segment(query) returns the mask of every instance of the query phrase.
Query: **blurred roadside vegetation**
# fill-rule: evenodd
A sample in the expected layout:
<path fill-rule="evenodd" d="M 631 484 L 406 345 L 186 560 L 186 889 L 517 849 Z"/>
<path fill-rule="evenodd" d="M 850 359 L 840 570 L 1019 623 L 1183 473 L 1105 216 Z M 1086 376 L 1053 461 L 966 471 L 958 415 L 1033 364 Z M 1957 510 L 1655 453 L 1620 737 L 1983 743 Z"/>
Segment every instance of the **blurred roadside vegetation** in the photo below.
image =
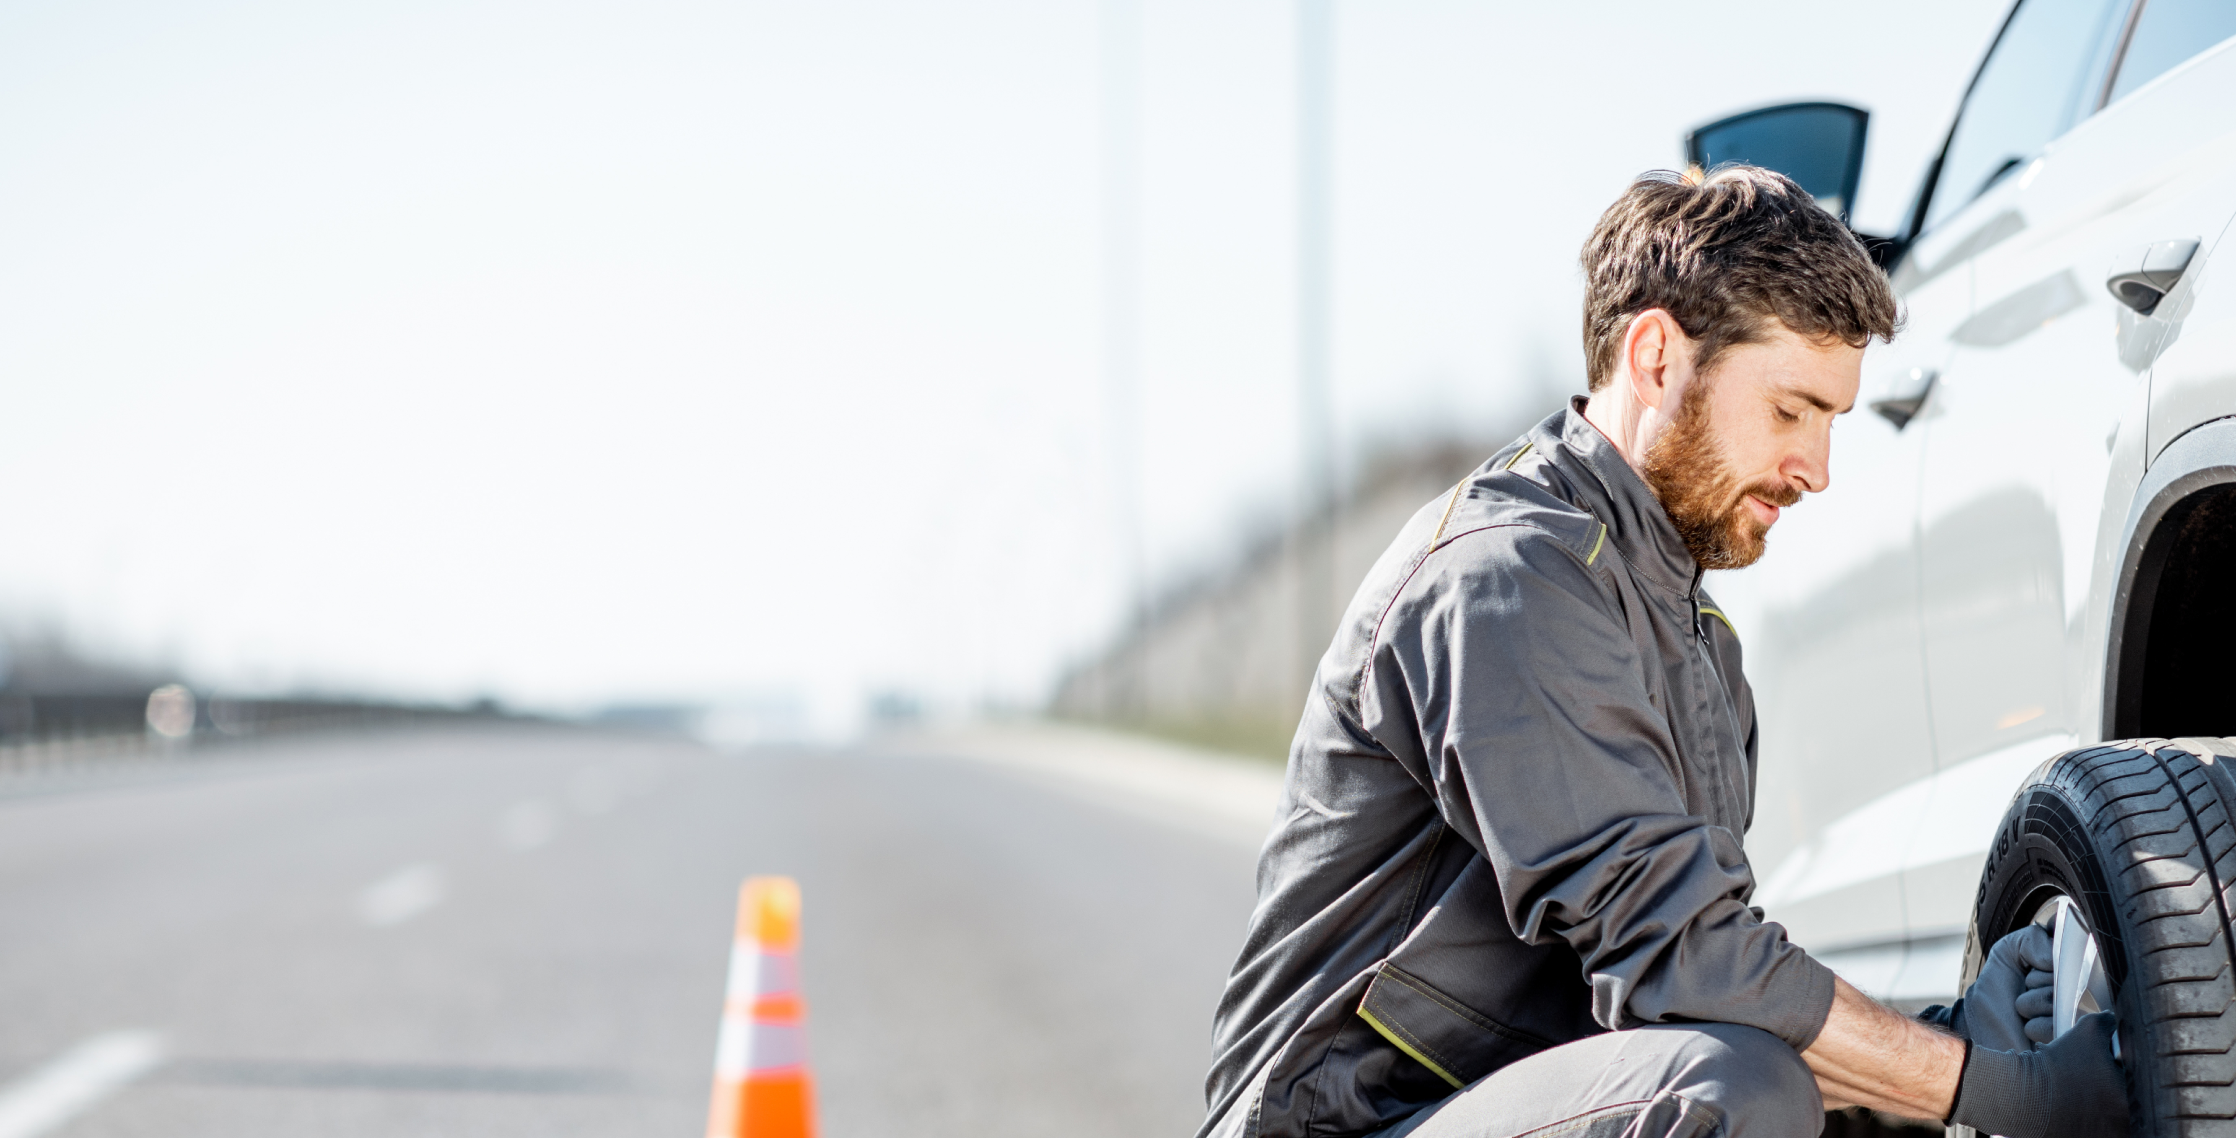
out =
<path fill-rule="evenodd" d="M 1344 608 L 1373 564 L 1412 517 L 1442 505 L 1451 487 L 1566 399 L 1566 385 L 1542 381 L 1511 417 L 1482 432 L 1390 439 L 1370 449 L 1356 476 L 1331 506 L 1274 525 L 1238 526 L 1227 550 L 1152 591 L 1136 621 L 1063 675 L 1045 712 L 1057 718 L 1275 762 L 1285 762 L 1314 668 L 1325 652 Z"/>

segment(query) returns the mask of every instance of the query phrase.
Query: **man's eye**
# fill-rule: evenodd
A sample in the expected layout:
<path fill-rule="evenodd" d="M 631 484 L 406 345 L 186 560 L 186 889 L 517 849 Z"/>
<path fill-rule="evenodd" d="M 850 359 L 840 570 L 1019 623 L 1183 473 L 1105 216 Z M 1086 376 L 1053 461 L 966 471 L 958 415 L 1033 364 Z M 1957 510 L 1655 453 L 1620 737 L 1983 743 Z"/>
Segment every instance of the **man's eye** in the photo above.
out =
<path fill-rule="evenodd" d="M 1799 415 L 1783 407 L 1775 407 L 1774 412 L 1779 421 L 1785 423 L 1793 423 L 1799 421 Z"/>

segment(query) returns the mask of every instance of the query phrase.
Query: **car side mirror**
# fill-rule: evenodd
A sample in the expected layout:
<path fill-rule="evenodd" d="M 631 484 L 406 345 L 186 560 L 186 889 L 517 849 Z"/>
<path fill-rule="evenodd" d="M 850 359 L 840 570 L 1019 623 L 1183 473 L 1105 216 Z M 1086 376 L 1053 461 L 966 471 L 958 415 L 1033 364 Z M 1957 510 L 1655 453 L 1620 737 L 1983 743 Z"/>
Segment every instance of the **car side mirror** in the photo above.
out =
<path fill-rule="evenodd" d="M 1845 224 L 1849 222 L 1861 175 L 1870 115 L 1860 108 L 1829 101 L 1777 105 L 1744 112 L 1695 128 L 1684 139 L 1686 162 L 1703 171 L 1734 162 L 1765 167 L 1788 176 Z M 1907 247 L 1904 240 L 1856 233 L 1877 265 L 1890 272 Z"/>
<path fill-rule="evenodd" d="M 1860 108 L 1827 101 L 1778 105 L 1737 114 L 1693 129 L 1684 139 L 1687 163 L 1704 171 L 1733 162 L 1765 167 L 1791 178 L 1829 212 L 1847 222 L 1860 180 L 1870 113 Z"/>

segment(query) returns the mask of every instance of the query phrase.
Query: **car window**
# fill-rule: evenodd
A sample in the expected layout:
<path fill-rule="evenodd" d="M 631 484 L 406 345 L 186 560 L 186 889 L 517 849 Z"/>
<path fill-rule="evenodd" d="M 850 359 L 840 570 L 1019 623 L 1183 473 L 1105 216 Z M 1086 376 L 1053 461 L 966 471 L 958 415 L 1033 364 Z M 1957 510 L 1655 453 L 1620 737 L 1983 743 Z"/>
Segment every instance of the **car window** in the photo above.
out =
<path fill-rule="evenodd" d="M 2094 111 L 2127 8 L 2127 0 L 2020 0 L 1965 100 L 1930 199 L 1924 228 L 1929 229 L 2014 172 L 2052 140 Z"/>
<path fill-rule="evenodd" d="M 2119 98 L 2209 48 L 2236 35 L 2236 4 L 2226 0 L 2148 0 L 2138 17 L 2110 97 Z"/>

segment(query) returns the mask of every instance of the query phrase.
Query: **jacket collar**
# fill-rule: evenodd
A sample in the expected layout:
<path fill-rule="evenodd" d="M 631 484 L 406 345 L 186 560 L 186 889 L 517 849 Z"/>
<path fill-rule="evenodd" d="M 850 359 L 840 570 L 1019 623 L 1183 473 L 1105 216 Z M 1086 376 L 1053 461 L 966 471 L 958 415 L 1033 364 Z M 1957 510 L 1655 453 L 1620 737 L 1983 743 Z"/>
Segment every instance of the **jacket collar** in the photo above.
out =
<path fill-rule="evenodd" d="M 1571 484 L 1583 500 L 1577 503 L 1600 518 L 1619 554 L 1632 569 L 1679 596 L 1690 596 L 1702 573 L 1652 489 L 1606 437 L 1582 415 L 1586 397 L 1575 396 L 1566 410 L 1546 420 L 1531 434 L 1541 436 L 1537 445 L 1569 471 Z"/>

